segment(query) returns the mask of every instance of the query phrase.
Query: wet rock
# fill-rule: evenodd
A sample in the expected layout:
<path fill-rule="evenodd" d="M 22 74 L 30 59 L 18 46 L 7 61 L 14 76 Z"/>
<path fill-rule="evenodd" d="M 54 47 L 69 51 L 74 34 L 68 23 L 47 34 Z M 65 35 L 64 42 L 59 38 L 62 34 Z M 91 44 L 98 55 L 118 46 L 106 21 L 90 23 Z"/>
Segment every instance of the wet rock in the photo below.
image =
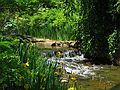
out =
<path fill-rule="evenodd" d="M 80 55 L 82 55 L 81 51 L 77 50 L 75 50 L 76 55 L 82 56 Z M 85 59 L 85 56 L 84 57 Z"/>
<path fill-rule="evenodd" d="M 74 61 L 70 58 L 65 58 L 65 61 L 70 62 Z"/>
<path fill-rule="evenodd" d="M 69 56 L 72 57 L 76 56 L 76 53 L 75 52 L 71 52 L 70 51 Z"/>
<path fill-rule="evenodd" d="M 76 41 L 74 45 L 74 48 L 80 49 L 81 47 L 81 42 L 80 41 Z"/>
<path fill-rule="evenodd" d="M 70 42 L 69 44 L 69 48 L 70 47 L 74 48 L 75 42 Z"/>
<path fill-rule="evenodd" d="M 68 57 L 70 57 L 69 54 L 71 52 L 67 51 L 63 53 L 63 58 Z"/>
<path fill-rule="evenodd" d="M 54 42 L 56 43 L 52 43 L 51 46 L 54 47 L 61 47 L 63 45 L 60 43 Z"/>

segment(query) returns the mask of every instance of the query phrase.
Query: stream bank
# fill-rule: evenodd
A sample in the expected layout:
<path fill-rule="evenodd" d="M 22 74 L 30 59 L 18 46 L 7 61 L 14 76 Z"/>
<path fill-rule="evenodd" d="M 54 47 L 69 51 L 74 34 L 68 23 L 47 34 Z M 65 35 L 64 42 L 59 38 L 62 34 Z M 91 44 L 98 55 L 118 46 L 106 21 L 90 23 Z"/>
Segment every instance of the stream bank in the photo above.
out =
<path fill-rule="evenodd" d="M 75 49 L 69 47 L 65 47 L 57 46 L 58 44 L 58 42 L 54 41 L 54 42 L 50 40 L 46 40 L 49 42 L 47 44 L 45 40 L 38 40 L 35 44 L 41 48 L 40 50 L 42 57 L 48 60 L 48 63 L 56 64 L 56 68 L 55 66 L 56 71 L 55 71 L 58 76 L 60 76 L 61 81 L 65 81 L 69 82 L 71 75 L 75 77 L 77 81 L 76 81 L 79 85 L 81 89 L 82 90 L 108 90 L 115 85 L 120 83 L 119 74 L 120 76 L 120 68 L 115 66 L 109 65 L 95 65 L 88 62 L 89 63 L 85 63 L 86 60 L 89 60 L 83 56 L 85 55 Z M 53 45 L 51 44 L 55 44 L 55 46 Z"/>
<path fill-rule="evenodd" d="M 56 68 L 55 73 L 58 75 L 62 82 L 70 82 L 72 76 L 76 78 L 77 85 L 78 83 L 81 89 L 79 90 L 108 90 L 117 84 L 119 84 L 120 82 L 119 76 L 120 74 L 120 70 L 119 66 L 105 65 L 95 65 L 88 62 L 87 63 L 84 61 L 89 59 L 85 58 L 84 57 L 84 53 L 83 55 L 80 51 L 73 49 L 64 48 L 64 49 L 59 48 L 45 49 L 43 48 L 39 51 L 42 52 L 42 57 L 46 58 L 48 61 L 48 63 L 56 64 Z"/>

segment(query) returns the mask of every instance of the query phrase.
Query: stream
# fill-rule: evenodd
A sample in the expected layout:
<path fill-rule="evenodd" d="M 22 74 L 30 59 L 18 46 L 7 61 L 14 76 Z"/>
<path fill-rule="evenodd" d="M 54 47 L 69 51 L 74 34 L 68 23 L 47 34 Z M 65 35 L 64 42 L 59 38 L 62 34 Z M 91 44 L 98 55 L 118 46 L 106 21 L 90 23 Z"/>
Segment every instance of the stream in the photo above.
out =
<path fill-rule="evenodd" d="M 43 56 L 46 57 L 47 57 L 48 61 L 48 62 L 53 63 L 57 63 L 56 65 L 56 69 L 57 67 L 61 67 L 67 75 L 67 73 L 69 74 L 73 74 L 77 75 L 81 77 L 81 79 L 86 79 L 90 78 L 95 75 L 95 72 L 93 71 L 99 70 L 101 70 L 99 69 L 103 67 L 99 67 L 95 65 L 92 65 L 88 66 L 83 64 L 84 61 L 88 59 L 86 57 L 85 59 L 83 53 L 82 55 L 80 51 L 74 50 L 68 50 L 60 51 L 62 50 L 54 51 L 53 49 L 53 51 L 45 53 L 44 51 Z"/>
<path fill-rule="evenodd" d="M 53 48 L 55 49 L 41 49 L 42 55 L 42 57 L 46 58 L 48 61 L 48 63 L 52 63 L 54 64 L 56 68 L 56 72 L 61 73 L 59 74 L 63 76 L 59 77 L 62 79 L 60 80 L 65 79 L 67 81 L 69 81 L 69 76 L 71 75 L 75 75 L 73 76 L 77 77 L 77 82 L 78 82 L 81 89 L 79 90 L 108 90 L 114 86 L 115 86 L 120 83 L 120 77 L 119 79 L 120 73 L 120 68 L 119 66 L 107 65 L 95 65 L 88 62 L 86 63 L 85 61 L 89 60 L 86 58 L 84 58 L 84 53 L 83 55 L 80 51 L 72 49 L 59 49 Z M 114 90 L 120 90 L 120 86 L 119 84 L 119 89 L 111 89 Z"/>

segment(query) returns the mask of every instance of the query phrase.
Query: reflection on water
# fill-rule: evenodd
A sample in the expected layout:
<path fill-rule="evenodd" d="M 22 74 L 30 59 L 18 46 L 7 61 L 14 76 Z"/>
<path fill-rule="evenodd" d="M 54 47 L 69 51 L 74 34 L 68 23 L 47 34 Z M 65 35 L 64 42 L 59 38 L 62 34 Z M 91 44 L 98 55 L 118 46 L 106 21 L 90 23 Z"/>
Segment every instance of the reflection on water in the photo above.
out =
<path fill-rule="evenodd" d="M 120 83 L 120 67 L 105 65 L 100 65 L 104 68 L 103 69 L 96 71 L 96 75 L 97 76 L 93 77 L 93 79 L 90 79 L 86 81 L 80 81 L 80 82 L 84 89 L 81 90 L 120 90 L 120 84 L 118 85 L 116 84 Z M 111 88 L 113 89 L 110 89 Z"/>

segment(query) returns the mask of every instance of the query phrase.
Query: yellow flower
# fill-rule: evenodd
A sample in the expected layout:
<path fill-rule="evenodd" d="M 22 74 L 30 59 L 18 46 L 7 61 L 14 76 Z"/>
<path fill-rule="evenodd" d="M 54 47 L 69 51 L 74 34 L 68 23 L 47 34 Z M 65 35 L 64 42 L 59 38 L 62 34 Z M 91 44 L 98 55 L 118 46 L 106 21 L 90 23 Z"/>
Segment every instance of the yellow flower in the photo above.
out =
<path fill-rule="evenodd" d="M 57 69 L 59 69 L 59 70 L 63 68 L 60 66 L 58 66 Z"/>
<path fill-rule="evenodd" d="M 59 73 L 58 72 L 54 72 L 55 75 L 59 75 Z"/>
<path fill-rule="evenodd" d="M 27 63 L 25 63 L 28 68 L 29 64 L 28 61 Z"/>
<path fill-rule="evenodd" d="M 72 81 L 76 81 L 76 78 L 74 77 L 71 78 Z"/>
<path fill-rule="evenodd" d="M 59 57 L 61 56 L 61 52 L 59 50 L 57 53 L 56 51 L 56 56 Z"/>
<path fill-rule="evenodd" d="M 25 68 L 29 66 L 29 62 L 25 62 L 27 63 L 22 63 L 21 66 Z"/>
<path fill-rule="evenodd" d="M 68 88 L 68 90 L 75 90 L 77 89 L 73 87 L 69 87 L 71 88 Z"/>

